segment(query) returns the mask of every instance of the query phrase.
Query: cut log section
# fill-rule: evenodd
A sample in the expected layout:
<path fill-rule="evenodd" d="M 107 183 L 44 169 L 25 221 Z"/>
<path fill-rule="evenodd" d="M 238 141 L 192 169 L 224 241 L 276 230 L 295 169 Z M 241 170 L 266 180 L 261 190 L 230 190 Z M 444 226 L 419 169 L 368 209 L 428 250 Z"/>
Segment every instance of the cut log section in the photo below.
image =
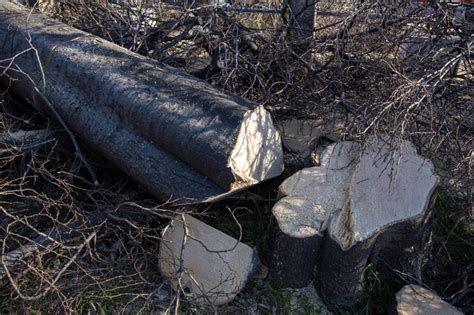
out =
<path fill-rule="evenodd" d="M 189 300 L 198 304 L 214 306 L 224 304 L 232 300 L 244 287 L 247 282 L 260 265 L 256 252 L 248 246 L 220 231 L 188 215 L 177 215 L 164 230 L 160 246 L 159 261 L 159 267 L 162 275 L 170 281 L 173 288 L 180 293 L 184 293 Z"/>
<path fill-rule="evenodd" d="M 370 257 L 377 264 L 386 258 L 397 266 L 409 264 L 403 259 L 411 259 L 414 255 L 406 255 L 405 251 L 413 251 L 420 247 L 426 233 L 422 232 L 427 224 L 431 213 L 430 207 L 432 196 L 438 181 L 431 162 L 417 155 L 414 145 L 408 142 L 404 142 L 396 148 L 392 148 L 381 139 L 374 138 L 368 144 L 362 153 L 358 164 L 350 181 L 348 203 L 331 221 L 325 241 L 322 247 L 315 283 L 318 291 L 327 304 L 336 309 L 350 309 L 356 306 L 362 297 L 361 284 L 363 271 Z"/>
<path fill-rule="evenodd" d="M 96 37 L 50 19 L 10 2 L 2 1 L 0 5 L 0 68 L 9 67 L 8 75 L 0 78 L 7 85 L 42 111 L 56 113 L 95 150 L 107 158 L 160 199 L 195 202 L 206 201 L 233 190 L 251 185 L 279 175 L 283 168 L 281 139 L 273 124 L 270 114 L 262 107 L 234 95 L 222 92 L 186 73 L 136 54 Z M 31 49 L 27 36 L 35 50 Z"/>
<path fill-rule="evenodd" d="M 21 130 L 13 132 L 0 132 L 0 154 L 9 149 L 13 147 L 23 149 L 25 150 L 51 141 L 53 137 L 53 132 L 47 130 L 27 130 L 29 131 Z"/>
<path fill-rule="evenodd" d="M 444 301 L 437 295 L 433 292 L 429 290 L 416 285 L 411 284 L 403 287 L 396 295 L 397 305 L 397 311 L 398 315 L 461 315 L 464 314 L 448 303 Z"/>
<path fill-rule="evenodd" d="M 282 143 L 285 149 L 284 160 L 287 167 L 299 169 L 314 165 L 311 160 L 311 155 L 319 141 L 323 136 L 327 136 L 331 134 L 334 128 L 336 120 L 333 116 L 329 116 L 319 119 L 288 119 L 279 121 L 275 124 L 282 138 Z"/>
<path fill-rule="evenodd" d="M 328 220 L 333 214 L 343 208 L 347 200 L 350 178 L 354 170 L 356 161 L 359 153 L 358 145 L 350 142 L 343 142 L 331 145 L 322 154 L 320 166 L 303 169 L 284 181 L 279 188 L 280 195 L 284 197 L 277 202 L 272 209 L 273 223 L 269 230 L 267 237 L 269 252 L 269 275 L 272 281 L 280 286 L 295 288 L 303 288 L 312 282 L 315 263 L 318 257 L 318 252 Z"/>

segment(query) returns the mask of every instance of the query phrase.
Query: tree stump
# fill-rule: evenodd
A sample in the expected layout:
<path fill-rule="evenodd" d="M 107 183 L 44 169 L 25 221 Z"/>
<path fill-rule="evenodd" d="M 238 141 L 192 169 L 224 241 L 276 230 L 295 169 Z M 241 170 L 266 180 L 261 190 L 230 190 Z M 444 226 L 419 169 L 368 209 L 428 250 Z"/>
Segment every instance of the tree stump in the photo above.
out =
<path fill-rule="evenodd" d="M 358 145 L 348 142 L 344 142 L 331 145 L 321 155 L 321 166 L 303 169 L 287 179 L 280 185 L 279 191 L 282 198 L 272 208 L 273 222 L 268 232 L 267 239 L 269 254 L 268 262 L 269 266 L 269 276 L 274 283 L 280 286 L 295 288 L 301 288 L 310 284 L 313 278 L 313 269 L 319 255 L 318 251 L 329 219 L 333 214 L 343 208 L 347 199 L 350 178 L 355 167 L 355 163 L 358 153 Z"/>
<path fill-rule="evenodd" d="M 332 219 L 328 229 L 328 234 L 321 249 L 321 255 L 316 272 L 316 287 L 323 300 L 334 310 L 350 310 L 358 304 L 362 297 L 362 281 L 363 271 L 370 259 L 378 265 L 387 260 L 395 266 L 403 267 L 412 264 L 408 260 L 419 254 L 419 250 L 423 245 L 431 211 L 430 207 L 432 196 L 438 181 L 432 162 L 417 155 L 414 145 L 406 141 L 396 148 L 390 146 L 381 139 L 372 138 L 363 150 L 350 182 L 348 199 L 344 208 Z M 413 251 L 413 254 L 407 255 L 407 251 Z"/>

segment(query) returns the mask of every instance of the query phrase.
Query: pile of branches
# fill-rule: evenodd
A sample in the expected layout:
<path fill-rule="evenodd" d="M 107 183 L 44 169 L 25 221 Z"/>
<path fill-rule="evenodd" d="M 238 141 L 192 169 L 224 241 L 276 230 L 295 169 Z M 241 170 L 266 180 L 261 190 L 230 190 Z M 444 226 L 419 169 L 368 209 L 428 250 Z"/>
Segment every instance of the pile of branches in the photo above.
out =
<path fill-rule="evenodd" d="M 340 116 L 341 137 L 359 141 L 372 134 L 387 134 L 395 140 L 409 139 L 416 144 L 421 153 L 435 161 L 444 178 L 450 178 L 451 184 L 446 186 L 454 189 L 457 195 L 468 198 L 468 179 L 472 138 L 473 73 L 472 69 L 473 29 L 473 17 L 456 7 L 437 4 L 428 6 L 402 0 L 395 4 L 317 1 L 316 6 L 318 14 L 312 38 L 298 38 L 290 36 L 295 26 L 290 23 L 289 10 L 284 3 L 260 4 L 281 7 L 281 13 L 267 14 L 230 11 L 224 8 L 195 2 L 178 5 L 174 3 L 142 1 L 113 4 L 103 1 L 94 1 L 85 5 L 76 1 L 56 0 L 55 10 L 48 11 L 64 22 L 107 39 L 131 50 L 181 68 L 222 88 L 264 105 L 274 113 L 275 117 L 323 118 L 335 113 Z"/>
<path fill-rule="evenodd" d="M 0 239 L 0 290 L 2 297 L 0 307 L 5 311 L 33 312 L 39 309 L 52 313 L 87 312 L 94 309 L 98 312 L 120 311 L 134 313 L 159 307 L 166 309 L 171 303 L 173 297 L 160 278 L 156 260 L 161 229 L 178 210 L 164 204 L 158 205 L 154 199 L 128 180 L 126 176 L 90 151 L 80 143 L 82 158 L 78 155 L 74 143 L 78 139 L 71 139 L 63 126 L 48 119 L 6 94 L 0 94 L 0 101 Z M 98 184 L 92 181 L 83 161 L 91 164 L 90 168 L 97 171 Z M 117 309 L 117 304 L 124 309 Z"/>

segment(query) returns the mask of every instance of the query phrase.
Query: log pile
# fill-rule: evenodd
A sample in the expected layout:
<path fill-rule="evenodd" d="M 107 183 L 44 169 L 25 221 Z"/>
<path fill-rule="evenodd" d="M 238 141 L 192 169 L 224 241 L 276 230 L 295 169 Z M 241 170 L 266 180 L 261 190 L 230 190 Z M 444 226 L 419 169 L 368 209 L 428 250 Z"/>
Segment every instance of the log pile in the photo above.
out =
<path fill-rule="evenodd" d="M 283 170 L 281 139 L 273 124 L 270 114 L 262 107 L 234 95 L 222 92 L 192 76 L 151 59 L 140 56 L 96 37 L 50 19 L 10 2 L 2 1 L 0 5 L 0 67 L 5 73 L 0 80 L 39 109 L 63 120 L 72 130 L 83 138 L 92 148 L 111 161 L 161 200 L 178 200 L 182 202 L 203 202 L 279 175 Z"/>

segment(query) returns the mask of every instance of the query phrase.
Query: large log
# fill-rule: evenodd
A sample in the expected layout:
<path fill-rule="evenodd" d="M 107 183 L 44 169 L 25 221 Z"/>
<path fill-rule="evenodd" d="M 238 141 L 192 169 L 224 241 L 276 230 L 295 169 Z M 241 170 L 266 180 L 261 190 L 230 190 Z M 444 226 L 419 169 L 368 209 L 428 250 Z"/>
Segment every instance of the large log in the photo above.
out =
<path fill-rule="evenodd" d="M 235 189 L 251 185 L 279 175 L 283 168 L 280 136 L 273 126 L 271 116 L 265 109 L 237 96 L 219 91 L 210 85 L 183 72 L 155 61 L 130 52 L 118 46 L 33 12 L 13 3 L 2 1 L 0 5 L 0 70 L 10 66 L 10 70 L 0 79 L 17 93 L 26 98 L 39 109 L 50 113 L 55 112 L 94 149 L 110 160 L 161 199 L 179 199 L 183 201 L 204 201 Z"/>

